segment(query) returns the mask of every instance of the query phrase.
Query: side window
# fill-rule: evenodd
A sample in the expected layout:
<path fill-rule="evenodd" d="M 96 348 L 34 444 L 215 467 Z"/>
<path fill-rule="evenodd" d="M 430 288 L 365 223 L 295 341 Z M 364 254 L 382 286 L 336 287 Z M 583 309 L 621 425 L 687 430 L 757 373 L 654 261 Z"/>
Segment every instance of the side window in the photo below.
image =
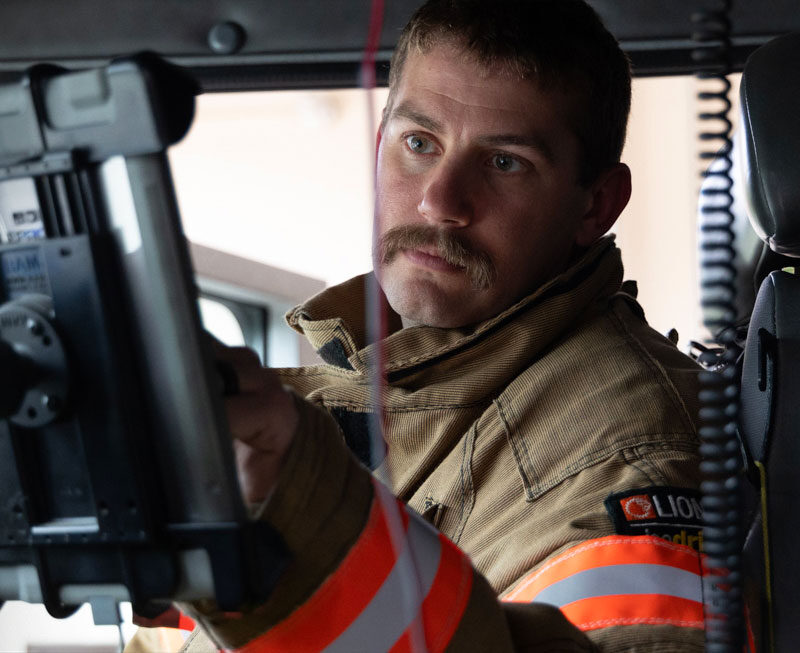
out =
<path fill-rule="evenodd" d="M 268 319 L 269 311 L 266 306 L 234 300 L 208 293 L 201 293 L 198 301 L 202 320 L 204 327 L 219 340 L 229 346 L 246 346 L 254 350 L 258 354 L 262 364 L 266 364 L 268 359 Z"/>
<path fill-rule="evenodd" d="M 320 279 L 288 271 L 247 258 L 195 243 L 189 243 L 190 251 L 199 290 L 199 307 L 204 327 L 218 339 L 229 346 L 247 346 L 255 351 L 263 364 L 272 367 L 290 367 L 321 362 L 307 341 L 286 324 L 284 317 L 287 311 L 324 289 L 326 283 Z"/>

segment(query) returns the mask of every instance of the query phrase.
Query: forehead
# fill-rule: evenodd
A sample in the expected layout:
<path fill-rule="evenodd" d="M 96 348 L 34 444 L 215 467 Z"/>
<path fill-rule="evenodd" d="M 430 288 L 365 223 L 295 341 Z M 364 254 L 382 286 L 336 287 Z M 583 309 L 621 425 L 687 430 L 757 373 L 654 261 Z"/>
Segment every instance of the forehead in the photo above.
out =
<path fill-rule="evenodd" d="M 391 94 L 388 120 L 397 117 L 408 118 L 409 107 L 413 113 L 426 116 L 445 127 L 464 129 L 481 129 L 526 132 L 532 131 L 550 133 L 555 139 L 568 138 L 572 131 L 569 126 L 574 101 L 564 90 L 553 86 L 544 87 L 532 78 L 523 78 L 514 67 L 500 63 L 487 65 L 477 61 L 474 56 L 455 44 L 437 44 L 423 52 L 412 49 L 408 54 L 401 76 Z"/>

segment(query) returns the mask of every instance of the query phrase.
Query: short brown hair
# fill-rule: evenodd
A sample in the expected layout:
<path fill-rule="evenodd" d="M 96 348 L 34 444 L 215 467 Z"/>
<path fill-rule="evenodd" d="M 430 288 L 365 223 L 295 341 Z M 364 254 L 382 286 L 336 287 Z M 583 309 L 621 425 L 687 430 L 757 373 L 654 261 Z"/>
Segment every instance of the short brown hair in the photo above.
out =
<path fill-rule="evenodd" d="M 389 79 L 390 92 L 387 108 L 391 108 L 394 93 L 410 50 L 425 53 L 439 42 L 450 41 L 461 45 L 481 63 L 488 66 L 498 63 L 508 65 L 512 73 L 522 78 L 534 79 L 543 87 L 557 87 L 574 96 L 573 127 L 584 151 L 579 182 L 589 184 L 601 173 L 619 161 L 624 144 L 631 97 L 631 77 L 629 60 L 593 9 L 582 0 L 428 0 L 412 17 L 402 32 L 392 58 Z"/>

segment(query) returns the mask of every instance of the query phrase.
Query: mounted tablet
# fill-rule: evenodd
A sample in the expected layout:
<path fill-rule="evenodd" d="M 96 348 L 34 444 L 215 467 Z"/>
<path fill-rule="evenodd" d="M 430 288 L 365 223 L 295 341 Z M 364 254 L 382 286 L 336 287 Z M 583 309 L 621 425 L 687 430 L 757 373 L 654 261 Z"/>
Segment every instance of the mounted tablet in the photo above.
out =
<path fill-rule="evenodd" d="M 113 601 L 130 600 L 141 615 L 157 614 L 173 599 L 215 597 L 222 609 L 232 609 L 248 599 L 266 596 L 286 561 L 284 545 L 267 524 L 250 522 L 241 499 L 218 379 L 198 316 L 195 287 L 164 150 L 187 132 L 193 118 L 195 86 L 184 72 L 147 53 L 94 70 L 69 72 L 53 67 L 36 67 L 17 83 L 0 86 L 0 400 L 0 598 L 44 603 L 51 615 L 63 617 L 83 602 L 92 602 L 96 616 Z"/>

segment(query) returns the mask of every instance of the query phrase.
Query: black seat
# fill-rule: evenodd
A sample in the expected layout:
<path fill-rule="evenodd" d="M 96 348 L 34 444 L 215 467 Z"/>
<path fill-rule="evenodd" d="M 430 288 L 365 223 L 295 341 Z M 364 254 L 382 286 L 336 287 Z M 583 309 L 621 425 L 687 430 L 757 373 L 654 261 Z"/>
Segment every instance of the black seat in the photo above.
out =
<path fill-rule="evenodd" d="M 800 640 L 800 606 L 797 595 L 800 584 L 800 540 L 796 534 L 800 520 L 800 276 L 786 269 L 769 272 L 761 285 L 749 325 L 742 369 L 740 432 L 753 484 L 748 497 L 751 508 L 745 545 L 745 567 L 752 624 L 758 650 L 795 651 Z M 778 38 L 756 51 L 747 62 L 741 85 L 742 162 L 745 169 L 749 215 L 754 228 L 774 254 L 800 258 L 800 33 Z"/>

